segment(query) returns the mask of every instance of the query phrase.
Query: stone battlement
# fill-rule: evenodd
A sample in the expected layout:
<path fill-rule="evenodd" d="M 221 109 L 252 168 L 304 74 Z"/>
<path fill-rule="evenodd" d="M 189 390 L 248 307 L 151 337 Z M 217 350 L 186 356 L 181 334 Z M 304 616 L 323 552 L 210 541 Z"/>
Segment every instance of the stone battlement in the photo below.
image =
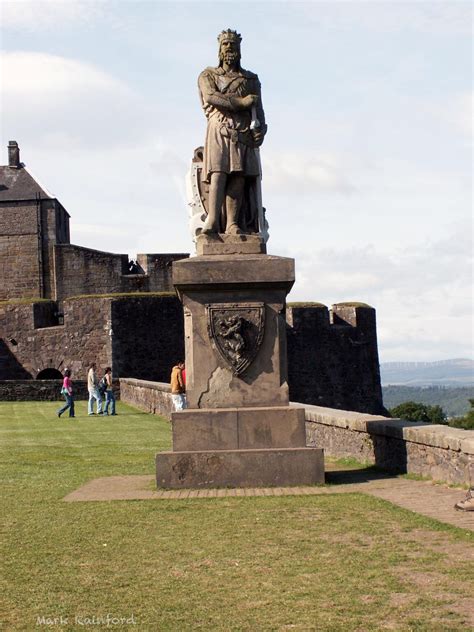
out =
<path fill-rule="evenodd" d="M 357 303 L 344 303 L 332 305 L 331 309 L 321 304 L 290 304 L 286 309 L 288 357 L 288 378 L 290 386 L 290 398 L 295 401 L 377 414 L 386 413 L 382 399 L 377 341 L 375 309 L 368 305 Z"/>

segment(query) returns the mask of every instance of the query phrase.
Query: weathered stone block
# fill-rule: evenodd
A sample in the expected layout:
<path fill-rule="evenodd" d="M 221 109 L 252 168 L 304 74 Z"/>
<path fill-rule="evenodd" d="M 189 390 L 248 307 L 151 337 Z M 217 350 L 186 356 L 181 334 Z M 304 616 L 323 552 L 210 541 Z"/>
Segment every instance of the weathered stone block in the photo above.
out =
<path fill-rule="evenodd" d="M 287 292 L 291 289 L 295 279 L 294 266 L 294 259 L 261 254 L 262 255 L 238 255 L 230 256 L 220 255 L 196 257 L 173 262 L 173 283 L 179 292 L 183 289 L 190 288 L 194 290 L 222 286 L 235 290 L 244 287 L 269 284 L 273 287 L 285 288 Z"/>
<path fill-rule="evenodd" d="M 194 409 L 172 413 L 173 435 L 173 447 L 175 451 L 216 449 L 223 450 L 243 449 L 304 447 L 306 440 L 304 409 L 297 409 L 286 407 L 261 407 L 257 408 L 209 409 Z"/>
<path fill-rule="evenodd" d="M 190 488 L 240 487 L 285 486 L 317 484 L 324 484 L 324 460 L 322 448 L 298 448 L 266 450 L 262 449 L 221 451 L 167 452 L 157 453 L 156 458 L 156 478 L 158 487 L 177 489 Z"/>
<path fill-rule="evenodd" d="M 173 281 L 184 306 L 185 326 L 187 399 L 190 408 L 220 408 L 288 405 L 287 365 L 286 360 L 286 325 L 282 315 L 284 308 L 286 296 L 294 281 L 294 260 L 264 255 L 246 255 L 224 256 L 215 255 L 178 261 L 173 264 Z M 262 330 L 257 353 L 245 372 L 238 375 L 225 359 L 215 337 L 211 336 L 212 320 L 209 312 L 220 309 L 237 313 L 259 309 L 263 309 Z"/>
<path fill-rule="evenodd" d="M 233 449 L 238 449 L 238 413 L 237 408 L 231 409 L 192 409 L 172 413 L 173 447 L 174 451 Z"/>
<path fill-rule="evenodd" d="M 302 447 L 306 445 L 306 439 L 304 409 L 292 409 L 288 407 L 271 407 L 256 409 L 240 409 L 238 415 L 238 448 L 251 448 Z"/>
<path fill-rule="evenodd" d="M 247 254 L 262 254 L 266 253 L 266 246 L 264 240 L 257 234 L 242 235 L 222 234 L 216 234 L 206 235 L 202 234 L 197 237 L 196 242 L 196 251 L 197 255 L 224 255 Z"/>

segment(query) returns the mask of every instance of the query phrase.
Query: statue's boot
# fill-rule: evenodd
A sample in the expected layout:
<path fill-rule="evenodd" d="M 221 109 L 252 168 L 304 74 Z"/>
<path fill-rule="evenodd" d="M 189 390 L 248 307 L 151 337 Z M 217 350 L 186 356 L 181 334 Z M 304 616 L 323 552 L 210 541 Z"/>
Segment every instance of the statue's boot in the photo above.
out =
<path fill-rule="evenodd" d="M 227 217 L 226 228 L 225 233 L 234 235 L 243 234 L 242 230 L 238 224 L 238 206 L 236 200 L 228 200 L 227 207 Z"/>
<path fill-rule="evenodd" d="M 244 234 L 244 231 L 241 230 L 237 223 L 233 222 L 226 226 L 226 234 L 230 234 L 235 235 Z"/>
<path fill-rule="evenodd" d="M 201 229 L 201 234 L 216 234 L 219 232 L 219 228 L 217 222 L 213 222 L 209 220 L 209 216 L 204 223 L 202 230 Z"/>

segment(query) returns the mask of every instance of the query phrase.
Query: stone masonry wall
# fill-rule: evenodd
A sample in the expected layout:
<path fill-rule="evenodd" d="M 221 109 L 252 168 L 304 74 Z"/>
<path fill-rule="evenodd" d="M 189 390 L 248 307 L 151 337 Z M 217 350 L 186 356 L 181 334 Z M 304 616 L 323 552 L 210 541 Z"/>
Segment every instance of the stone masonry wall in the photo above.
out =
<path fill-rule="evenodd" d="M 69 241 L 69 216 L 56 199 L 39 199 L 37 200 L 13 201 L 0 204 L 0 300 L 15 298 L 54 298 L 55 272 L 53 257 L 53 245 Z"/>
<path fill-rule="evenodd" d="M 54 258 L 54 248 L 57 243 L 69 243 L 69 218 L 67 213 L 63 207 L 55 200 L 41 200 L 41 222 L 40 227 L 41 259 L 43 286 L 43 292 L 42 296 L 46 298 L 54 299 L 56 292 L 56 270 Z"/>
<path fill-rule="evenodd" d="M 181 304 L 175 295 L 165 293 L 125 297 L 104 298 L 96 297 L 67 299 L 63 302 L 64 324 L 55 326 L 56 303 L 52 301 L 24 303 L 0 302 L 0 380 L 20 380 L 36 377 L 41 370 L 52 368 L 62 370 L 67 367 L 73 371 L 73 378 L 84 379 L 90 362 L 95 361 L 100 372 L 107 366 L 112 366 L 114 377 L 130 376 L 168 381 L 172 366 L 184 355 L 183 315 Z"/>
<path fill-rule="evenodd" d="M 307 445 L 323 448 L 326 456 L 354 458 L 359 461 L 374 464 L 381 468 L 402 473 L 411 473 L 454 484 L 464 484 L 474 480 L 474 431 L 451 428 L 446 426 L 428 424 L 315 406 L 294 403 L 291 405 L 305 408 Z M 168 385 L 138 380 L 120 379 L 122 401 L 141 409 L 170 418 L 171 406 L 171 393 Z"/>
<path fill-rule="evenodd" d="M 131 377 L 168 383 L 172 367 L 184 356 L 184 329 L 182 305 L 175 295 L 162 293 L 162 295 L 137 296 L 124 299 L 114 299 L 112 305 L 113 339 L 113 359 L 114 375 L 122 377 Z"/>
<path fill-rule="evenodd" d="M 403 473 L 411 473 L 454 484 L 464 484 L 474 480 L 474 431 L 453 428 L 443 425 L 428 424 L 359 413 L 305 405 L 307 433 L 307 445 L 323 447 L 326 455 L 340 458 L 351 457 L 363 462 L 374 464 L 383 469 Z"/>
<path fill-rule="evenodd" d="M 171 390 L 169 384 L 128 378 L 121 378 L 120 383 L 121 401 L 149 413 L 161 415 L 168 419 L 171 418 L 172 407 Z"/>
<path fill-rule="evenodd" d="M 41 297 L 40 257 L 38 235 L 38 209 L 34 200 L 30 202 L 10 202 L 8 206 L 0 204 L 0 266 L 2 282 L 0 284 L 0 300 L 23 297 Z"/>
<path fill-rule="evenodd" d="M 112 356 L 110 336 L 110 299 L 96 299 L 70 300 L 64 302 L 64 325 L 45 327 L 35 329 L 34 315 L 35 309 L 34 303 L 0 303 L 0 379 L 22 379 L 35 378 L 42 369 L 53 368 L 61 370 L 67 367 L 73 371 L 73 378 L 85 379 L 89 363 L 95 361 L 100 368 L 111 365 Z M 54 309 L 55 303 L 47 303 Z"/>
<path fill-rule="evenodd" d="M 341 304 L 333 306 L 330 313 L 326 306 L 318 304 L 314 305 L 309 304 L 300 306 L 290 304 L 287 309 L 288 377 L 290 400 L 348 410 L 352 410 L 377 414 L 387 413 L 383 406 L 377 343 L 375 310 L 368 306 Z"/>
<path fill-rule="evenodd" d="M 149 278 L 149 291 L 153 292 L 164 291 L 174 292 L 174 287 L 172 281 L 172 262 L 190 256 L 186 253 L 161 253 L 159 254 L 141 254 L 137 255 L 137 261 Z"/>
<path fill-rule="evenodd" d="M 84 295 L 141 292 L 150 292 L 173 291 L 171 276 L 171 267 L 172 261 L 187 257 L 184 253 L 152 255 L 138 255 L 137 260 L 144 272 L 140 274 L 128 274 L 128 255 L 104 252 L 70 244 L 59 244 L 54 247 L 55 259 L 57 301 L 68 297 Z"/>
<path fill-rule="evenodd" d="M 127 270 L 129 256 L 98 251 L 70 244 L 55 245 L 56 289 L 58 301 L 68 297 L 82 295 L 117 293 L 122 291 L 122 284 L 121 277 Z"/>
<path fill-rule="evenodd" d="M 59 318 L 57 303 L 44 301 L 29 304 L 0 301 L 0 379 L 20 379 L 35 378 L 43 369 L 71 367 L 76 377 L 84 375 L 89 362 L 95 360 L 99 368 L 111 365 L 115 376 L 168 382 L 171 368 L 184 354 L 183 307 L 174 294 L 160 293 L 103 297 L 97 296 L 64 299 L 61 309 L 65 318 Z M 296 401 L 370 413 L 383 413 L 375 327 L 375 314 L 372 308 L 336 306 L 331 324 L 327 307 L 289 307 L 288 312 L 288 367 L 290 398 Z"/>

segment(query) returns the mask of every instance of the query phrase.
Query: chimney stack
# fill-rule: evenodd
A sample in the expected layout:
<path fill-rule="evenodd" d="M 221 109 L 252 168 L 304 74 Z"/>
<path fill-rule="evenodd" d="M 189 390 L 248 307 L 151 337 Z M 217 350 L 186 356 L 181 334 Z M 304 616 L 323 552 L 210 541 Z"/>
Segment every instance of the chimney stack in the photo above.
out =
<path fill-rule="evenodd" d="M 15 168 L 20 168 L 20 152 L 18 144 L 16 141 L 9 141 L 8 150 L 9 166 Z"/>

